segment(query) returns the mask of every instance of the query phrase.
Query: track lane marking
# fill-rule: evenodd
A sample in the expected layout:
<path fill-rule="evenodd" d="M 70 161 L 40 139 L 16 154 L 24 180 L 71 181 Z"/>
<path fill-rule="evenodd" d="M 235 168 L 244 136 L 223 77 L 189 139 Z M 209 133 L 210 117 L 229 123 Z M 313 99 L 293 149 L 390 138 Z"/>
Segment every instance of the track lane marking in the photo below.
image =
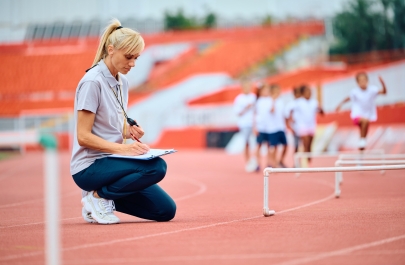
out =
<path fill-rule="evenodd" d="M 127 259 L 123 258 L 103 259 L 92 259 L 84 260 L 86 259 L 76 260 L 65 260 L 63 264 L 114 264 L 123 263 L 127 264 L 129 263 L 133 264 L 138 263 L 145 263 L 168 262 L 176 262 L 192 261 L 215 260 L 243 260 L 260 259 L 283 258 L 291 258 L 302 257 L 308 255 L 315 255 L 324 253 L 322 252 L 299 252 L 283 253 L 267 253 L 245 254 L 204 255 L 188 256 L 173 256 L 169 257 L 147 258 L 133 259 L 129 258 Z M 390 255 L 405 254 L 405 250 L 391 250 L 386 251 L 373 251 L 363 253 L 351 254 L 358 256 L 368 256 L 373 255 L 377 256 L 382 255 Z"/>
<path fill-rule="evenodd" d="M 315 255 L 316 256 L 302 258 L 285 262 L 280 263 L 277 265 L 297 265 L 324 259 L 336 256 L 340 256 L 348 254 L 352 252 L 372 247 L 374 247 L 393 242 L 400 240 L 405 239 L 405 234 L 397 236 L 388 238 L 363 244 L 357 245 L 351 247 L 345 248 L 338 250 L 327 252 Z"/>
<path fill-rule="evenodd" d="M 42 198 L 39 199 L 29 200 L 15 203 L 0 205 L 0 209 L 5 208 L 13 207 L 23 205 L 32 203 L 36 203 L 45 200 Z M 71 196 L 77 194 L 75 195 L 79 195 L 80 193 L 80 191 L 76 190 L 74 191 L 68 192 L 64 194 L 62 194 L 61 198 L 63 198 Z"/>
<path fill-rule="evenodd" d="M 185 232 L 199 230 L 219 226 L 240 222 L 260 218 L 264 218 L 262 214 L 261 216 L 256 216 L 238 219 L 223 222 L 219 222 L 207 225 L 200 226 L 170 231 L 152 234 L 134 237 L 113 240 L 89 244 L 85 244 L 77 246 L 65 248 L 62 249 L 63 252 L 68 251 L 83 249 L 94 247 L 104 246 L 113 244 L 126 242 L 139 240 L 156 237 L 163 236 Z M 295 207 L 279 211 L 278 210 L 278 214 L 280 214 L 292 211 L 297 210 L 317 204 L 318 204 L 331 199 L 335 197 L 333 192 L 332 194 L 322 199 L 318 200 Z M 11 260 L 21 258 L 37 256 L 43 254 L 42 250 L 18 255 L 12 255 L 0 258 L 0 261 Z"/>
<path fill-rule="evenodd" d="M 177 180 L 181 180 L 190 183 L 199 187 L 199 188 L 196 192 L 177 198 L 178 199 L 174 198 L 176 202 L 192 198 L 200 195 L 206 192 L 207 188 L 205 184 L 201 182 L 196 180 L 183 178 Z M 46 222 L 42 221 L 41 222 L 37 222 L 21 224 L 16 225 L 4 226 L 0 226 L 0 229 L 2 229 L 18 227 L 43 224 Z M 81 216 L 77 217 L 73 217 L 60 219 L 60 223 L 66 220 L 78 219 L 83 217 Z M 26 204 L 34 201 L 26 201 L 28 202 L 16 203 L 12 205 L 6 205 L 6 207 L 10 207 L 16 205 Z M 79 193 L 78 191 L 74 191 L 63 196 L 63 198 L 66 197 L 76 194 L 80 194 Z M 43 199 L 38 199 L 34 202 L 40 201 L 43 201 Z M 3 207 L 1 206 L 0 206 L 1 209 Z"/>

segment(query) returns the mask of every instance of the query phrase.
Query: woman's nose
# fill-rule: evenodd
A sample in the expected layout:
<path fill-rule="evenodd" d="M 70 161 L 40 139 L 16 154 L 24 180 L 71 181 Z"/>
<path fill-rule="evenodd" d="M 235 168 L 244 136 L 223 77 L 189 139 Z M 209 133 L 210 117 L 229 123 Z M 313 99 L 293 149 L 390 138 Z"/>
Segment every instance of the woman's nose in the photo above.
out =
<path fill-rule="evenodd" d="M 129 63 L 129 65 L 130 67 L 134 67 L 135 65 L 135 60 L 131 60 Z"/>

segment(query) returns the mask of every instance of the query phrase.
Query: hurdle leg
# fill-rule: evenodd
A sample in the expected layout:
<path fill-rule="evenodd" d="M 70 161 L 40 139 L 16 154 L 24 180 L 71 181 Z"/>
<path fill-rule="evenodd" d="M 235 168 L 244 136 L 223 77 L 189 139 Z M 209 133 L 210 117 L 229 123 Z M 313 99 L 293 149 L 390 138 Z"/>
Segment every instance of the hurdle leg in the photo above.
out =
<path fill-rule="evenodd" d="M 300 156 L 296 155 L 294 155 L 294 166 L 295 168 L 299 168 L 301 167 L 300 160 Z M 300 173 L 295 173 L 295 176 L 298 177 L 300 176 Z"/>
<path fill-rule="evenodd" d="M 380 173 L 382 175 L 386 174 L 385 173 L 385 170 L 381 170 Z M 385 164 L 381 164 L 384 166 L 385 166 Z M 382 160 L 385 161 L 385 159 Z"/>
<path fill-rule="evenodd" d="M 269 179 L 268 173 L 265 173 L 264 178 L 264 194 L 263 215 L 266 217 L 276 214 L 274 210 L 270 210 L 268 204 L 268 177 Z"/>
<path fill-rule="evenodd" d="M 335 172 L 335 197 L 338 198 L 340 197 L 341 190 L 340 189 L 340 184 L 341 176 L 342 172 Z"/>
<path fill-rule="evenodd" d="M 335 179 L 338 179 L 339 183 L 339 185 L 341 185 L 343 181 L 343 179 L 342 172 L 335 172 Z M 341 160 L 339 160 L 335 162 L 335 167 L 340 167 L 340 163 L 338 162 Z"/>
<path fill-rule="evenodd" d="M 339 180 L 339 184 L 342 185 L 343 181 L 343 176 L 342 172 L 336 172 L 337 176 L 338 174 Z"/>

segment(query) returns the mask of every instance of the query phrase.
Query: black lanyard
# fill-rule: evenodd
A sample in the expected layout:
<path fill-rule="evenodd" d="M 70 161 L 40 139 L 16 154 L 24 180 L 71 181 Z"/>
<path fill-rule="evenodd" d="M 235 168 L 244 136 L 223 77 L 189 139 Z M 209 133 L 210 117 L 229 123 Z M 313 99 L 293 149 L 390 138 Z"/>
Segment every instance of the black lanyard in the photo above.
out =
<path fill-rule="evenodd" d="M 123 111 L 125 117 L 129 125 L 130 124 L 132 126 L 136 125 L 135 126 L 139 127 L 137 123 L 132 119 L 128 117 L 124 109 L 123 105 L 123 101 L 121 89 L 119 85 L 116 86 L 116 87 L 120 94 L 121 100 L 121 102 L 120 102 L 117 94 L 114 90 L 112 86 L 111 89 L 120 106 Z"/>

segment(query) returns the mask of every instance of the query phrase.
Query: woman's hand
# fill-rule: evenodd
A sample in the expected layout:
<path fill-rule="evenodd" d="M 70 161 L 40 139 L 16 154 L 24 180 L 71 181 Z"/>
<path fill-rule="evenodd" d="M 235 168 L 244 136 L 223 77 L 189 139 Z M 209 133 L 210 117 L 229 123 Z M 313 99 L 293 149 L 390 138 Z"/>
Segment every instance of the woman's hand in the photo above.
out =
<path fill-rule="evenodd" d="M 150 149 L 148 145 L 142 143 L 136 142 L 134 142 L 134 143 L 126 145 L 122 145 L 124 149 L 122 153 L 122 155 L 130 155 L 134 156 L 141 155 L 147 153 Z"/>
<path fill-rule="evenodd" d="M 135 137 L 139 139 L 144 135 L 144 130 L 139 126 L 140 127 L 134 126 L 129 126 L 129 130 L 130 136 L 132 139 L 132 140 L 136 140 Z"/>

